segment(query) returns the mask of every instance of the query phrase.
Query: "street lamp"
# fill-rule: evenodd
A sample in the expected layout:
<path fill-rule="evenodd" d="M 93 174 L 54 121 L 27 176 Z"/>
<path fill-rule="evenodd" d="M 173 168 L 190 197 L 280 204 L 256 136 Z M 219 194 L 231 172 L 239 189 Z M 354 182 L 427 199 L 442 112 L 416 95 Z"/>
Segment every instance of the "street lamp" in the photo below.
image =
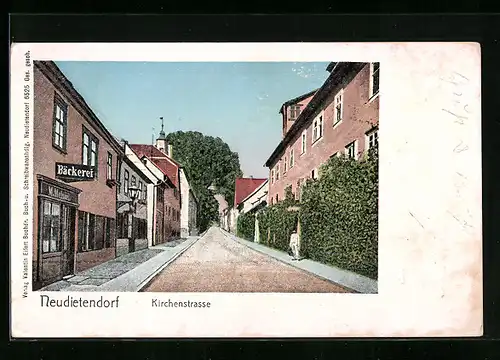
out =
<path fill-rule="evenodd" d="M 131 185 L 128 190 L 130 194 L 128 194 L 131 199 L 130 208 L 129 212 L 131 215 L 131 232 L 129 240 L 129 252 L 134 252 L 135 250 L 135 245 L 134 222 L 134 215 L 136 211 L 136 201 L 138 198 L 140 189 L 136 186 L 135 185 Z"/>
<path fill-rule="evenodd" d="M 129 196 L 131 199 L 133 203 L 134 203 L 137 198 L 138 198 L 139 194 L 139 190 L 140 190 L 137 186 L 133 185 L 130 185 L 128 191 L 129 189 Z"/>

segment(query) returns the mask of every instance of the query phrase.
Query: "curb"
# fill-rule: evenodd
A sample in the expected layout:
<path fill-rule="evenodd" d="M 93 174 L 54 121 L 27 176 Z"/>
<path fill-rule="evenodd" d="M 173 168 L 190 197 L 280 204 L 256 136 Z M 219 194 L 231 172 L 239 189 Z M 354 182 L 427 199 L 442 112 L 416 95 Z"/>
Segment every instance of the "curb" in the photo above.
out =
<path fill-rule="evenodd" d="M 228 232 L 223 229 L 220 229 L 223 231 L 224 235 L 241 244 L 251 249 L 267 256 L 269 256 L 276 260 L 281 262 L 281 263 L 289 265 L 297 269 L 304 271 L 321 279 L 326 280 L 334 284 L 352 292 L 358 294 L 371 294 L 373 293 L 363 292 L 353 289 L 350 287 L 331 280 L 331 279 L 315 273 L 301 267 L 297 266 L 297 263 L 289 262 L 283 260 L 275 257 L 263 251 L 257 247 L 256 248 L 252 247 L 245 242 L 250 242 L 250 241 L 238 238 L 238 237 Z M 347 272 L 346 270 L 340 269 L 342 271 Z M 280 250 L 274 249 L 272 249 L 278 251 Z M 377 294 L 377 292 L 373 294 Z M 360 274 L 355 274 L 358 275 Z"/>
<path fill-rule="evenodd" d="M 151 283 L 158 274 L 169 265 L 173 262 L 199 240 L 201 239 L 201 236 L 199 237 L 193 241 L 183 249 L 177 253 L 168 260 L 150 275 L 142 282 L 138 285 L 136 290 L 134 291 L 137 292 L 141 292 L 142 289 Z"/>

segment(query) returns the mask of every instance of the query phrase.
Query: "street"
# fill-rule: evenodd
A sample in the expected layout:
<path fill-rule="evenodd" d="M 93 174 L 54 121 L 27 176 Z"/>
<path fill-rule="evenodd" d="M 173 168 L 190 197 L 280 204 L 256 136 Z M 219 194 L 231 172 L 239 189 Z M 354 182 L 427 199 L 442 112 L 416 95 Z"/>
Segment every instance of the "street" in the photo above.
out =
<path fill-rule="evenodd" d="M 348 291 L 337 285 L 253 250 L 226 237 L 218 227 L 211 227 L 206 234 L 179 257 L 156 276 L 142 291 L 151 292 L 258 292 L 343 293 Z"/>

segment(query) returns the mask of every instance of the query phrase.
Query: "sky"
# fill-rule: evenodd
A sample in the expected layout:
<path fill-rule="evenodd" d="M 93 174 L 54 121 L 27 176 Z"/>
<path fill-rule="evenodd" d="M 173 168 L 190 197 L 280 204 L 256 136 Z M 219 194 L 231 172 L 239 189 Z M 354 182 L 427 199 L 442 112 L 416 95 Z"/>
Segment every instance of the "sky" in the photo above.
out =
<path fill-rule="evenodd" d="M 178 131 L 198 131 L 204 134 L 219 137 L 229 145 L 232 151 L 238 152 L 244 176 L 268 178 L 268 169 L 263 166 L 282 138 L 282 121 L 279 112 L 281 103 L 320 87 L 329 74 L 326 70 L 328 63 L 260 62 L 208 62 L 202 63 L 186 62 L 182 63 L 166 62 L 97 62 L 55 61 L 62 71 L 111 133 L 132 143 L 151 144 L 156 139 L 161 128 L 160 116 L 164 118 L 164 129 L 166 133 Z"/>

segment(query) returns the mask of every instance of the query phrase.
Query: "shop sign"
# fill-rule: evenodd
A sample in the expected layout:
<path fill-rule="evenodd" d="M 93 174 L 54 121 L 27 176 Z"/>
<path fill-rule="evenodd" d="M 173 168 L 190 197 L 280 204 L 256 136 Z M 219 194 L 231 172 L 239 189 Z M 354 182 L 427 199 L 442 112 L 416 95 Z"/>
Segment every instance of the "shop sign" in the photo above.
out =
<path fill-rule="evenodd" d="M 78 164 L 56 163 L 55 166 L 55 172 L 56 178 L 67 182 L 84 181 L 93 181 L 95 178 L 95 169 L 89 166 Z"/>
<path fill-rule="evenodd" d="M 40 187 L 40 194 L 48 196 L 55 199 L 67 202 L 74 204 L 78 204 L 78 193 L 72 192 L 62 188 L 54 186 L 45 182 L 41 182 Z"/>

